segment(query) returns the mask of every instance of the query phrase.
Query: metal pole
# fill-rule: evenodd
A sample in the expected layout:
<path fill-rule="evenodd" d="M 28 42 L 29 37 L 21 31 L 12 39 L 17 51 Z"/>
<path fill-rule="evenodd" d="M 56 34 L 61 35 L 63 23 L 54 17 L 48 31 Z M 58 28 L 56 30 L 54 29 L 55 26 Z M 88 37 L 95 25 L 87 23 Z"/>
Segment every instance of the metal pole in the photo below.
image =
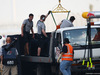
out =
<path fill-rule="evenodd" d="M 57 24 L 53 15 L 51 11 L 51 13 L 52 17 L 55 24 L 57 27 Z"/>
<path fill-rule="evenodd" d="M 87 55 L 88 53 L 87 57 L 88 55 L 87 67 L 89 67 L 89 56 L 90 58 L 89 51 L 90 51 L 89 48 L 89 43 L 90 45 L 89 40 L 89 38 L 90 34 L 89 36 L 90 30 L 89 19 L 87 21 L 87 35 L 88 45 L 87 49 L 88 47 L 88 51 Z"/>
<path fill-rule="evenodd" d="M 66 19 L 68 20 L 69 15 L 70 11 L 68 11 L 68 14 Z"/>
<path fill-rule="evenodd" d="M 91 45 L 92 47 L 91 42 L 91 27 L 90 23 L 90 19 L 89 17 L 87 24 L 87 31 L 88 43 L 88 59 L 87 66 L 88 68 L 90 63 L 91 67 L 92 69 L 92 49 Z M 90 61 L 90 62 L 89 63 L 89 61 Z"/>

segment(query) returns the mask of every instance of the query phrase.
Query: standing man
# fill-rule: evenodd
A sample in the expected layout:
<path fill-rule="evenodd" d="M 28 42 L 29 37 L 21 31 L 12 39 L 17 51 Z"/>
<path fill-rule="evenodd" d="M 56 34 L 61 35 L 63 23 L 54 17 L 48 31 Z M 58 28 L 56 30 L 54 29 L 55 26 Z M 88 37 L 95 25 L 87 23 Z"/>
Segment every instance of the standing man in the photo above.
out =
<path fill-rule="evenodd" d="M 47 38 L 46 30 L 46 26 L 45 26 L 44 22 L 46 18 L 46 16 L 45 15 L 41 15 L 40 19 L 37 23 L 38 33 L 38 42 L 39 40 L 38 52 L 37 56 L 40 56 L 41 51 L 41 47 L 42 49 L 43 47 L 44 43 L 43 45 L 45 38 Z"/>
<path fill-rule="evenodd" d="M 25 47 L 25 55 L 29 55 L 29 43 L 30 31 L 31 30 L 33 37 L 34 38 L 33 23 L 33 20 L 32 22 L 34 15 L 33 14 L 29 14 L 29 18 L 24 20 L 24 21 L 21 28 L 21 36 L 24 37 L 25 45 L 24 49 Z"/>
<path fill-rule="evenodd" d="M 41 48 L 43 48 L 44 43 L 43 45 L 45 39 L 48 37 L 46 33 L 46 27 L 44 23 L 44 22 L 47 17 L 51 12 L 50 10 L 46 16 L 45 15 L 41 15 L 40 19 L 37 23 L 38 33 L 38 39 L 39 43 L 37 56 L 40 56 L 41 50 Z"/>
<path fill-rule="evenodd" d="M 58 63 L 61 57 L 62 61 L 60 64 L 60 71 L 61 71 L 63 75 L 71 75 L 71 71 L 70 70 L 73 59 L 73 47 L 68 43 L 70 43 L 68 38 L 65 38 L 64 41 L 64 45 L 62 49 L 62 51 L 58 59 L 57 60 Z"/>
<path fill-rule="evenodd" d="M 60 24 L 60 28 L 71 27 L 75 26 L 73 24 L 73 23 L 75 19 L 74 15 L 73 17 L 72 15 L 69 20 L 64 19 L 64 21 L 63 19 L 61 23 Z"/>
<path fill-rule="evenodd" d="M 8 48 L 8 47 L 11 43 L 11 38 L 9 37 L 7 37 L 6 41 L 6 45 L 2 46 L 1 50 L 0 51 L 1 61 L 3 64 L 3 75 L 9 75 L 9 71 L 11 70 L 11 75 L 18 75 L 17 66 L 17 59 L 18 53 L 16 48 L 12 47 Z"/>

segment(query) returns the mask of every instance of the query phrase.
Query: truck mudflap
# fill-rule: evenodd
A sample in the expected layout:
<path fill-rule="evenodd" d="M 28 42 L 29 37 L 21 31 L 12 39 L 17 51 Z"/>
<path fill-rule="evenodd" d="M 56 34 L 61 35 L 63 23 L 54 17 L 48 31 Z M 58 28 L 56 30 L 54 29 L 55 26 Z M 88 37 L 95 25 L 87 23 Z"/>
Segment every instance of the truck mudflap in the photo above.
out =
<path fill-rule="evenodd" d="M 35 57 L 31 56 L 21 56 L 21 60 L 24 61 L 28 62 L 41 63 L 52 63 L 52 58 L 48 57 L 39 57 L 35 56 L 37 57 L 33 56 Z"/>

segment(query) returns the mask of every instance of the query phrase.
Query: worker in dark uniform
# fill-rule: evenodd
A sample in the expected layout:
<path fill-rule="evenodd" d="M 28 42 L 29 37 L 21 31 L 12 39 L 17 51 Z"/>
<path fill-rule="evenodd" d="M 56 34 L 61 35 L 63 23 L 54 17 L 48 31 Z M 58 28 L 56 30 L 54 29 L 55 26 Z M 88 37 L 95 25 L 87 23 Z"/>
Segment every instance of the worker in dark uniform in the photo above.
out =
<path fill-rule="evenodd" d="M 24 37 L 25 45 L 25 55 L 29 55 L 29 40 L 30 38 L 29 39 L 30 35 L 30 31 L 31 31 L 33 36 L 32 37 L 34 38 L 33 23 L 33 20 L 32 22 L 34 15 L 33 14 L 29 14 L 29 18 L 24 20 L 24 21 L 21 28 L 21 36 Z"/>
<path fill-rule="evenodd" d="M 9 75 L 9 71 L 11 70 L 11 75 L 18 75 L 17 66 L 17 59 L 18 53 L 17 49 L 13 47 L 6 49 L 8 45 L 9 46 L 11 42 L 11 38 L 9 37 L 7 37 L 6 41 L 6 45 L 2 46 L 1 50 L 0 51 L 1 61 L 3 64 L 3 75 Z"/>
<path fill-rule="evenodd" d="M 46 31 L 46 27 L 44 23 L 44 22 L 49 14 L 52 12 L 50 10 L 47 15 L 41 15 L 40 19 L 37 23 L 38 35 L 38 39 L 39 43 L 37 56 L 40 56 L 41 51 L 41 47 L 42 49 L 43 47 L 44 43 L 43 45 L 45 39 L 49 37 L 47 36 Z"/>
<path fill-rule="evenodd" d="M 73 59 L 73 47 L 68 43 L 70 43 L 68 38 L 65 38 L 64 41 L 64 45 L 62 49 L 61 53 L 58 59 L 57 60 L 58 63 L 61 57 L 62 62 L 60 64 L 60 71 L 61 71 L 63 75 L 71 75 L 71 71 L 70 70 Z"/>

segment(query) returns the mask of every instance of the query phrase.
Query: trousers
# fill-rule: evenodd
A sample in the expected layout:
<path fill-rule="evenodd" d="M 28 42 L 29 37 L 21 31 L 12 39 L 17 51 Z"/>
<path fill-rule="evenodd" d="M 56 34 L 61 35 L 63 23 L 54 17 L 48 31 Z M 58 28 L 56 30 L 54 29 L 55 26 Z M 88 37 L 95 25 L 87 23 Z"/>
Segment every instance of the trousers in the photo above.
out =
<path fill-rule="evenodd" d="M 18 75 L 17 68 L 17 66 L 3 66 L 3 73 L 1 74 L 5 75 L 9 75 L 10 69 L 11 71 L 11 75 Z"/>
<path fill-rule="evenodd" d="M 71 70 L 70 70 L 72 62 L 73 61 L 69 61 L 63 60 L 60 64 L 60 71 L 61 71 L 63 75 L 71 75 Z"/>

